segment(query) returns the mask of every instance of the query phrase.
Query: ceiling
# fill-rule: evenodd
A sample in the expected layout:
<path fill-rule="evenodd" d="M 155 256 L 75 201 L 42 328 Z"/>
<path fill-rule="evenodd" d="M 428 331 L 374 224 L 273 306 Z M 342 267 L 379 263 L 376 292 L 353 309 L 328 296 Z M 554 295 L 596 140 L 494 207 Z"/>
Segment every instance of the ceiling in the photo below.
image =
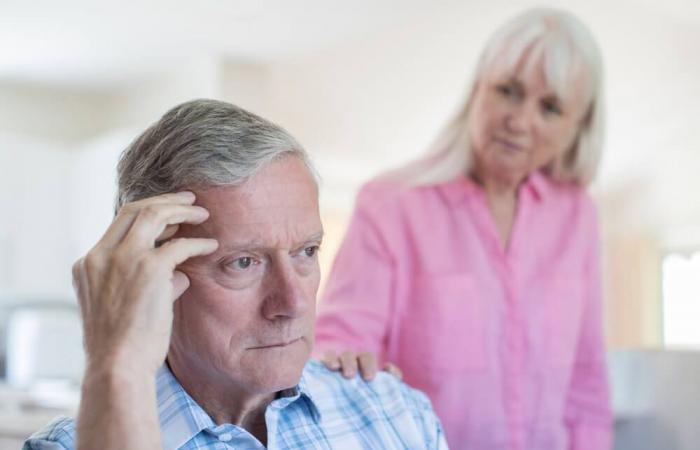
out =
<path fill-rule="evenodd" d="M 183 58 L 220 57 L 247 62 L 266 62 L 282 60 L 310 54 L 381 31 L 431 13 L 437 8 L 445 8 L 464 3 L 456 0 L 357 0 L 350 1 L 326 0 L 202 0 L 195 2 L 180 0 L 151 0 L 138 2 L 77 0 L 60 1 L 40 0 L 34 1 L 4 0 L 0 4 L 0 80 L 17 80 L 102 87 L 113 85 L 154 72 L 176 60 L 181 62 Z M 637 9 L 642 8 L 700 26 L 700 2 L 688 0 L 618 0 L 615 4 Z M 602 0 L 553 2 L 568 7 L 595 6 L 603 16 L 610 3 Z M 491 11 L 505 5 L 505 0 L 472 1 L 476 13 L 487 8 Z M 523 5 L 540 3 L 520 0 Z"/>
<path fill-rule="evenodd" d="M 356 0 L 349 2 L 314 0 L 289 1 L 281 0 L 205 0 L 196 2 L 155 0 L 133 3 L 130 7 L 119 1 L 45 1 L 31 2 L 10 0 L 0 3 L 0 79 L 17 79 L 64 83 L 107 85 L 152 72 L 174 60 L 181 61 L 185 58 L 221 57 L 248 62 L 265 62 L 282 60 L 316 52 L 399 23 L 434 7 L 434 3 L 426 0 Z"/>

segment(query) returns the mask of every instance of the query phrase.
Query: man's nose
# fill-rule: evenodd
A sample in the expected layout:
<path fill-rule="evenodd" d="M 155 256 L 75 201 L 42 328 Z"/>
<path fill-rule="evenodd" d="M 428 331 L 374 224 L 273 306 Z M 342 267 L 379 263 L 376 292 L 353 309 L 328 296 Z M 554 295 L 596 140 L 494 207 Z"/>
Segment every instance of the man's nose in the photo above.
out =
<path fill-rule="evenodd" d="M 288 260 L 284 261 L 278 261 L 268 275 L 268 280 L 269 284 L 263 306 L 263 315 L 270 320 L 281 318 L 295 318 L 303 316 L 308 310 L 313 299 L 307 297 L 304 287 L 304 276 L 296 271 L 291 261 Z"/>

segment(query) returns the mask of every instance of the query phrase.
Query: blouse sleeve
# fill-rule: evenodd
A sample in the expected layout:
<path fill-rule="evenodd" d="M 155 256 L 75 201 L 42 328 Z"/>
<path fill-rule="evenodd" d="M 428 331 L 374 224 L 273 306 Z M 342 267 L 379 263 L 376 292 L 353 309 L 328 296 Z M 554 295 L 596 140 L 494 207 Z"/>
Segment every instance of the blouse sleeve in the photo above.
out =
<path fill-rule="evenodd" d="M 381 199 L 383 192 L 377 186 L 367 185 L 360 191 L 347 233 L 336 257 L 320 303 L 316 326 L 316 345 L 314 353 L 319 356 L 325 349 L 340 352 L 347 350 L 373 352 L 382 362 L 384 358 L 384 343 L 390 318 L 395 264 L 387 239 L 387 212 Z"/>
<path fill-rule="evenodd" d="M 566 400 L 565 419 L 569 433 L 571 450 L 610 450 L 612 442 L 612 416 L 610 404 L 602 319 L 602 287 L 600 265 L 600 242 L 596 212 L 593 204 L 589 200 L 588 226 L 590 250 L 586 262 L 586 281 L 584 285 L 587 290 L 584 306 L 582 322 L 572 374 L 572 378 Z"/>

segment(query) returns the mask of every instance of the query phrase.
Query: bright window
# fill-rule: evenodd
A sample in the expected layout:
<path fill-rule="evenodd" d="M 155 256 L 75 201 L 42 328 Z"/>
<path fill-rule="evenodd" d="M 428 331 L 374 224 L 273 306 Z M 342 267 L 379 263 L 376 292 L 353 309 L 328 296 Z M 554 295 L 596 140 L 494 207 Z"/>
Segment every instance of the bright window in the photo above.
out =
<path fill-rule="evenodd" d="M 691 254 L 671 253 L 663 259 L 663 318 L 664 342 L 667 347 L 690 348 L 700 348 L 700 251 Z"/>

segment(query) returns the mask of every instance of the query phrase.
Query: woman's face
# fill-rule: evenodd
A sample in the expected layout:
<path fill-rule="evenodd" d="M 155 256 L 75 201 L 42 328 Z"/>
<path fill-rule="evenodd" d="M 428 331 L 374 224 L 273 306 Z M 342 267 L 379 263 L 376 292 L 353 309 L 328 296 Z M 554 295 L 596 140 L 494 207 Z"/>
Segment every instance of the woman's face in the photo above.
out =
<path fill-rule="evenodd" d="M 570 149 L 576 138 L 581 123 L 588 108 L 584 97 L 583 76 L 571 83 L 567 98 L 560 98 L 546 83 L 541 62 L 532 70 L 526 71 L 519 67 L 514 73 L 502 76 L 487 75 L 478 82 L 474 95 L 469 121 L 470 133 L 475 159 L 475 175 L 482 180 L 488 179 L 511 184 L 518 184 L 530 173 L 543 167 Z"/>

